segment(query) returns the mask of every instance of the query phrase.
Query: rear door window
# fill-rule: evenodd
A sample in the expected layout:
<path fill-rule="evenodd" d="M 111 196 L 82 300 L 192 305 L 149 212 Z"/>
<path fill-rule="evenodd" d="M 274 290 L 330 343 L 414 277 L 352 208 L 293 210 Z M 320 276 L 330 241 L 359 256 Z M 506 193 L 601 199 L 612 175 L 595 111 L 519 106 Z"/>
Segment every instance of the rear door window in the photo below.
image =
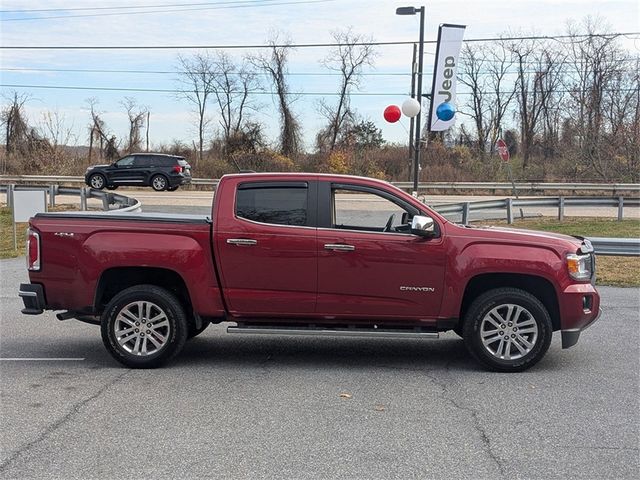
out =
<path fill-rule="evenodd" d="M 308 185 L 303 182 L 293 182 L 288 186 L 285 181 L 274 184 L 243 184 L 238 187 L 236 201 L 236 217 L 262 223 L 295 226 L 308 226 Z"/>

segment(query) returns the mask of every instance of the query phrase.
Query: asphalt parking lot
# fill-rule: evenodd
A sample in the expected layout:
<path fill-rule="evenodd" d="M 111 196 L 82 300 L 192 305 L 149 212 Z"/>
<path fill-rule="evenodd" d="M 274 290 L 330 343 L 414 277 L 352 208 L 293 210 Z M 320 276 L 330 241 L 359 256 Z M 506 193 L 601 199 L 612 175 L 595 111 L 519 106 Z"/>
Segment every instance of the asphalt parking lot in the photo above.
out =
<path fill-rule="evenodd" d="M 139 371 L 119 367 L 104 350 L 97 327 L 70 320 L 61 323 L 51 314 L 33 317 L 21 315 L 17 287 L 26 277 L 23 259 L 0 260 L 1 309 L 0 316 L 1 431 L 0 478 L 290 478 L 593 478 L 639 478 L 638 456 L 639 428 L 640 289 L 602 288 L 604 316 L 583 335 L 577 347 L 562 351 L 556 337 L 547 356 L 530 371 L 519 374 L 490 374 L 478 368 L 455 335 L 447 332 L 440 340 L 413 340 L 232 336 L 215 326 L 188 343 L 178 360 L 163 369 Z"/>

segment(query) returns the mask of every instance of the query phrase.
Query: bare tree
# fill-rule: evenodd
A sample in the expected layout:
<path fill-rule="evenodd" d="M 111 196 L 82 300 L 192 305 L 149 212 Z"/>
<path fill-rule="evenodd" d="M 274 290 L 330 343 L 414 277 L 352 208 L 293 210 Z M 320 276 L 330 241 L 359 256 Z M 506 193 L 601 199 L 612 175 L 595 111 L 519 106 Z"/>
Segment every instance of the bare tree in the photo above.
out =
<path fill-rule="evenodd" d="M 492 48 L 487 53 L 487 70 L 488 80 L 486 84 L 492 95 L 492 100 L 490 104 L 490 118 L 489 133 L 490 153 L 494 153 L 497 140 L 501 133 L 505 116 L 516 93 L 514 82 L 509 82 L 508 76 L 513 65 L 512 58 L 504 42 L 500 41 Z"/>
<path fill-rule="evenodd" d="M 179 96 L 185 99 L 194 105 L 196 111 L 197 117 L 198 139 L 199 137 L 198 150 L 199 154 L 196 161 L 196 167 L 203 157 L 203 148 L 205 131 L 209 123 L 209 119 L 206 116 L 207 109 L 210 95 L 214 94 L 215 86 L 214 60 L 207 51 L 203 53 L 199 52 L 189 57 L 178 55 L 179 76 L 178 80 L 179 86 Z"/>
<path fill-rule="evenodd" d="M 294 156 L 300 151 L 301 138 L 300 125 L 291 108 L 292 101 L 287 80 L 288 69 L 287 67 L 288 57 L 291 50 L 291 40 L 287 39 L 281 42 L 278 33 L 274 33 L 268 43 L 271 48 L 270 55 L 256 55 L 249 58 L 252 64 L 269 75 L 276 94 L 281 121 L 280 130 L 279 149 L 282 154 L 288 157 Z"/>
<path fill-rule="evenodd" d="M 213 92 L 220 115 L 219 123 L 222 128 L 224 144 L 227 148 L 232 138 L 240 133 L 247 119 L 247 110 L 253 109 L 255 105 L 251 100 L 251 93 L 259 87 L 256 74 L 245 61 L 240 65 L 236 65 L 230 56 L 223 52 L 219 52 L 213 62 Z"/>
<path fill-rule="evenodd" d="M 485 151 L 490 128 L 490 108 L 487 87 L 486 77 L 484 73 L 485 66 L 487 62 L 486 55 L 486 50 L 478 44 L 473 45 L 467 43 L 462 52 L 462 66 L 460 74 L 460 82 L 465 85 L 470 89 L 470 97 L 466 105 L 470 110 L 469 116 L 472 118 L 475 128 L 476 146 L 476 150 L 483 155 Z"/>
<path fill-rule="evenodd" d="M 568 33 L 574 37 L 568 45 L 569 55 L 576 60 L 577 69 L 567 83 L 576 113 L 575 124 L 580 140 L 580 156 L 594 172 L 604 179 L 608 178 L 609 153 L 604 146 L 606 122 L 607 118 L 605 96 L 607 91 L 615 88 L 616 78 L 620 76 L 622 54 L 614 36 L 597 35 L 601 29 L 606 28 L 600 19 L 587 17 L 580 26 L 569 25 Z M 588 36 L 579 36 L 584 33 Z"/>
<path fill-rule="evenodd" d="M 10 95 L 6 95 L 5 98 L 8 102 L 3 108 L 0 117 L 3 126 L 5 149 L 6 154 L 10 154 L 21 149 L 21 147 L 26 143 L 29 132 L 29 128 L 24 111 L 24 104 L 31 98 L 29 94 L 24 93 L 20 94 L 14 90 Z"/>
<path fill-rule="evenodd" d="M 338 91 L 338 102 L 334 105 L 330 105 L 324 100 L 319 101 L 319 111 L 328 121 L 327 127 L 319 135 L 318 146 L 333 152 L 339 135 L 354 117 L 350 102 L 350 94 L 352 90 L 360 87 L 362 77 L 361 73 L 365 67 L 373 65 L 374 58 L 376 54 L 369 38 L 353 33 L 352 28 L 345 31 L 336 31 L 331 34 L 337 44 L 321 62 L 325 67 L 340 74 L 340 83 Z"/>
<path fill-rule="evenodd" d="M 562 71 L 558 64 L 558 54 L 553 52 L 547 44 L 538 45 L 527 39 L 510 41 L 508 47 L 512 54 L 517 71 L 516 96 L 518 102 L 521 137 L 521 150 L 523 162 L 523 169 L 528 166 L 534 144 L 535 136 L 541 125 L 542 114 L 549 105 L 559 85 Z"/>
<path fill-rule="evenodd" d="M 514 84 L 508 81 L 509 69 L 512 65 L 510 54 L 502 42 L 495 45 L 485 46 L 477 44 L 466 44 L 462 53 L 462 64 L 460 81 L 470 89 L 470 97 L 466 105 L 470 112 L 466 114 L 472 118 L 475 129 L 475 140 L 476 150 L 483 156 L 489 150 L 492 154 L 502 127 L 504 118 L 515 94 Z"/>
<path fill-rule="evenodd" d="M 47 139 L 51 154 L 55 156 L 61 153 L 61 148 L 72 142 L 76 144 L 77 138 L 73 132 L 73 124 L 67 125 L 66 119 L 65 115 L 60 113 L 57 109 L 53 111 L 46 111 L 42 113 L 42 118 L 40 124 L 40 132 L 42 137 Z"/>
<path fill-rule="evenodd" d="M 93 96 L 85 101 L 88 103 L 91 120 L 89 126 L 89 161 L 91 161 L 94 145 L 94 143 L 98 143 L 99 147 L 98 150 L 100 158 L 114 158 L 114 149 L 116 149 L 115 156 L 117 156 L 117 152 L 116 139 L 114 135 L 109 136 L 109 132 L 105 123 L 101 117 L 101 113 L 97 111 L 98 100 Z"/>
<path fill-rule="evenodd" d="M 142 142 L 142 130 L 145 125 L 145 119 L 149 110 L 145 107 L 139 106 L 134 98 L 126 97 L 121 103 L 127 114 L 129 125 L 128 140 L 124 150 L 128 153 L 140 150 L 140 146 Z"/>

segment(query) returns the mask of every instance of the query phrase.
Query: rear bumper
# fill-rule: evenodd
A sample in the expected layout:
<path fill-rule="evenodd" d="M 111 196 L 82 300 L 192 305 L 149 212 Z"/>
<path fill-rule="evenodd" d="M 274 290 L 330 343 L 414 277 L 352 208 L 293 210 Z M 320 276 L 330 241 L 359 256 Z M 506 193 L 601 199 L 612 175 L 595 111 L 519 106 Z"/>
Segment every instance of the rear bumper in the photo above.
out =
<path fill-rule="evenodd" d="M 46 306 L 46 303 L 43 286 L 39 284 L 32 284 L 20 284 L 19 295 L 22 298 L 25 308 L 20 311 L 24 314 L 35 315 L 42 314 Z"/>
<path fill-rule="evenodd" d="M 169 176 L 169 186 L 173 187 L 177 186 L 190 184 L 192 180 L 192 177 L 188 176 L 181 175 L 179 174 L 180 175 Z"/>

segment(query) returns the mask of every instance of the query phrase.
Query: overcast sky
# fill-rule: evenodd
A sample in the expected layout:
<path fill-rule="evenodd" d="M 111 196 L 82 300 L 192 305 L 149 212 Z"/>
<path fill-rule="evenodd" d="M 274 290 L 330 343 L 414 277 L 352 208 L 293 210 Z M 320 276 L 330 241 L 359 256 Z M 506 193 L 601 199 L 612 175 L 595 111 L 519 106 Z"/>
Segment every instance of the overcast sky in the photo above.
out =
<path fill-rule="evenodd" d="M 353 31 L 379 41 L 416 41 L 419 29 L 418 16 L 395 16 L 395 7 L 412 5 L 403 1 L 377 0 L 73 0 L 2 0 L 0 26 L 2 46 L 121 45 L 232 45 L 263 44 L 273 30 L 283 31 L 295 43 L 332 42 L 331 31 L 352 27 Z M 177 50 L 13 50 L 1 49 L 1 84 L 24 87 L 2 87 L 3 96 L 15 90 L 32 94 L 27 110 L 31 124 L 39 123 L 43 111 L 59 111 L 77 134 L 79 144 L 86 144 L 87 98 L 96 97 L 108 127 L 120 138 L 127 130 L 125 113 L 119 104 L 126 95 L 151 108 L 151 144 L 168 143 L 175 139 L 191 142 L 197 137 L 190 105 L 167 93 L 131 93 L 102 91 L 36 89 L 28 85 L 169 89 L 176 89 L 176 74 L 128 73 L 42 72 L 15 69 L 90 69 L 175 71 Z M 608 25 L 607 32 L 640 32 L 639 0 L 494 0 L 472 1 L 447 0 L 422 2 L 427 8 L 425 38 L 435 40 L 439 23 L 467 24 L 466 38 L 492 37 L 505 32 L 545 35 L 563 34 L 569 21 L 579 21 L 588 15 L 602 17 Z M 408 121 L 386 125 L 381 113 L 388 104 L 402 104 L 410 88 L 411 45 L 378 47 L 374 69 L 367 69 L 361 88 L 361 93 L 380 93 L 384 96 L 355 96 L 351 103 L 363 118 L 375 121 L 388 141 L 406 142 Z M 307 146 L 312 148 L 313 136 L 323 124 L 315 106 L 320 96 L 312 94 L 336 91 L 338 77 L 314 74 L 327 72 L 319 62 L 328 52 L 328 48 L 299 48 L 292 53 L 289 67 L 291 90 L 304 93 L 295 102 L 294 109 L 301 121 Z M 278 112 L 269 95 L 259 96 L 261 107 L 255 118 L 267 124 L 267 132 L 275 139 L 277 135 Z M 624 46 L 633 56 L 640 53 L 640 39 L 623 39 Z M 425 65 L 433 65 L 434 45 L 426 45 Z M 229 50 L 230 54 L 238 59 L 251 50 Z M 38 12 L 10 12 L 29 9 L 50 9 Z M 216 124 L 215 112 L 211 108 L 212 124 Z M 425 78 L 425 85 L 430 85 L 430 78 Z M 124 9 L 111 9 L 107 7 L 128 7 Z"/>

